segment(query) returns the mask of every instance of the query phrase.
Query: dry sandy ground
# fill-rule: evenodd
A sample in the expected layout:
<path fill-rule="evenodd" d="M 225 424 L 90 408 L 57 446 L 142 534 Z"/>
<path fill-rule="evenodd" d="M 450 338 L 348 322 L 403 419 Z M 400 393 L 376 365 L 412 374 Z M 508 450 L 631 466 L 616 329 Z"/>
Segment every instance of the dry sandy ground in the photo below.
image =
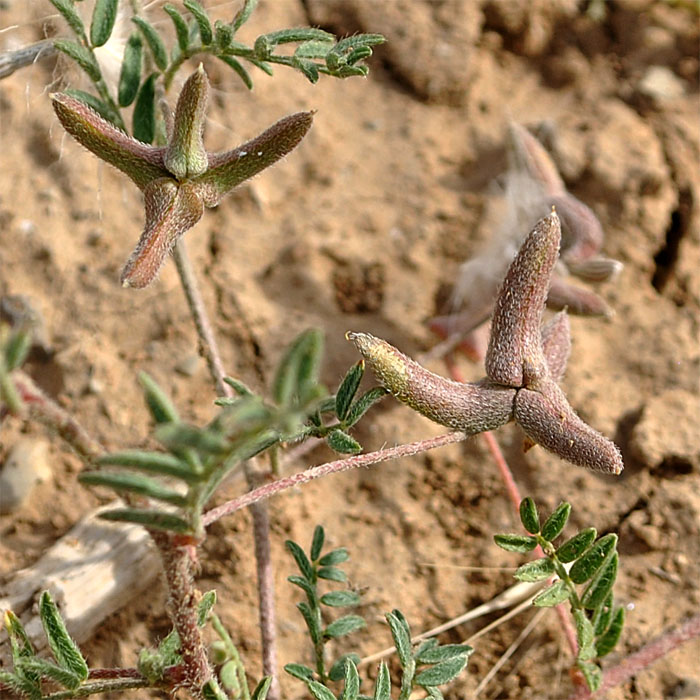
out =
<path fill-rule="evenodd" d="M 221 342 L 227 370 L 259 389 L 265 386 L 286 342 L 310 325 L 324 329 L 327 353 L 323 380 L 333 387 L 357 356 L 343 334 L 349 329 L 369 331 L 416 355 L 436 343 L 423 322 L 436 311 L 441 288 L 454 282 L 459 265 L 489 240 L 504 209 L 497 179 L 503 172 L 507 119 L 550 128 L 552 153 L 570 189 L 598 213 L 607 234 L 603 251 L 626 265 L 619 279 L 598 289 L 617 314 L 611 320 L 572 318 L 573 353 L 563 385 L 579 414 L 622 447 L 627 469 L 618 479 L 575 468 L 538 448 L 523 454 L 519 429 L 509 425 L 496 434 L 523 492 L 532 495 L 546 512 L 564 498 L 573 503 L 572 524 L 620 533 L 619 601 L 630 606 L 624 638 L 607 665 L 698 610 L 700 602 L 700 470 L 698 416 L 700 270 L 698 152 L 698 14 L 661 0 L 617 0 L 598 21 L 582 12 L 589 3 L 558 0 L 519 2 L 448 0 L 263 0 L 244 38 L 280 27 L 314 23 L 341 33 L 380 31 L 389 39 L 376 53 L 369 79 L 323 80 L 315 86 L 278 68 L 275 80 L 259 74 L 251 95 L 224 65 L 204 60 L 215 89 L 206 141 L 212 151 L 239 144 L 289 111 L 318 109 L 313 130 L 294 154 L 210 211 L 187 238 Z M 28 294 L 43 317 L 53 358 L 30 366 L 33 376 L 111 449 L 147 444 L 149 425 L 135 376 L 144 369 L 169 389 L 186 419 L 197 422 L 211 417 L 213 392 L 171 261 L 157 283 L 142 293 L 119 288 L 118 273 L 141 231 L 143 211 L 137 188 L 65 137 L 49 106 L 48 91 L 81 80 L 50 59 L 0 82 L 0 294 Z M 521 561 L 492 545 L 492 533 L 517 529 L 516 518 L 481 439 L 315 483 L 270 502 L 282 662 L 309 662 L 294 590 L 284 581 L 293 568 L 282 544 L 287 537 L 308 542 L 315 523 L 323 523 L 333 543 L 351 546 L 351 584 L 366 591 L 362 612 L 370 623 L 356 638 L 361 654 L 382 649 L 390 638 L 380 615 L 398 605 L 417 631 L 434 626 L 497 594 L 511 583 L 509 569 Z M 82 463 L 51 438 L 52 481 L 38 487 L 27 505 L 0 520 L 0 569 L 6 573 L 29 564 L 107 494 L 85 490 L 75 482 Z M 204 546 L 200 587 L 218 589 L 221 613 L 255 677 L 260 669 L 250 516 L 245 512 L 216 524 Z M 552 699 L 569 695 L 568 654 L 555 614 L 548 614 L 487 688 L 483 697 Z M 167 631 L 162 587 L 155 587 L 106 622 L 86 648 L 91 665 L 134 664 L 138 646 L 154 642 Z M 693 642 L 608 695 L 611 699 L 700 697 L 699 644 Z M 356 431 L 367 450 L 439 434 L 443 429 L 388 399 Z M 450 689 L 448 698 L 466 698 L 534 614 L 528 611 L 480 640 L 468 669 Z M 49 3 L 5 0 L 0 6 L 0 33 L 0 49 L 41 39 L 50 13 Z M 43 429 L 6 419 L 0 435 L 0 461 L 20 435 L 44 439 Z M 443 639 L 456 642 L 477 630 L 477 624 L 462 626 Z M 331 458 L 318 448 L 297 469 Z M 214 3 L 217 16 L 230 17 L 236 3 Z M 303 697 L 299 683 L 286 683 L 285 698 Z M 462 359 L 465 375 L 479 377 L 483 369 Z"/>

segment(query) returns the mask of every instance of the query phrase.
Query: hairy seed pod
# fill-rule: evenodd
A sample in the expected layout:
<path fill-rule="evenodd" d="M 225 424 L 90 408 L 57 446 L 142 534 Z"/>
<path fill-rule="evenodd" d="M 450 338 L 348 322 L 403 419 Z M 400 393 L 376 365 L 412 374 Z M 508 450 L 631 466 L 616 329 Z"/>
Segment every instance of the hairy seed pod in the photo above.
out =
<path fill-rule="evenodd" d="M 552 272 L 557 259 L 561 234 L 559 217 L 553 212 L 538 222 L 528 236 L 508 269 L 504 282 L 496 302 L 492 323 L 490 340 L 485 362 L 487 376 L 495 383 L 518 388 L 546 373 L 546 363 L 540 343 L 541 323 Z"/>
<path fill-rule="evenodd" d="M 499 427 L 512 420 L 515 389 L 498 386 L 486 379 L 474 384 L 459 383 L 439 376 L 427 370 L 385 341 L 368 334 L 348 332 L 345 336 L 354 343 L 367 362 L 381 384 L 400 401 L 435 422 L 470 435 Z"/>
<path fill-rule="evenodd" d="M 615 444 L 582 421 L 571 408 L 562 391 L 555 383 L 550 381 L 545 384 L 541 390 L 520 389 L 515 399 L 515 419 L 522 427 L 529 439 L 572 463 L 596 471 L 617 475 L 623 471 L 623 463 L 620 451 Z"/>

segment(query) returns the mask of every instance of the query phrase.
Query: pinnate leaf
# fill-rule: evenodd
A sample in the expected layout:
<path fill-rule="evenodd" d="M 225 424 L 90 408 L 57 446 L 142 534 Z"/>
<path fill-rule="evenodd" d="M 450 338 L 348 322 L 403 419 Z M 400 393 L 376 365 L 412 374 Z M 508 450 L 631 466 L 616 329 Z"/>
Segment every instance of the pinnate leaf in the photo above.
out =
<path fill-rule="evenodd" d="M 571 505 L 563 501 L 547 519 L 542 527 L 541 533 L 543 538 L 550 542 L 560 535 L 569 518 L 571 510 Z"/>
<path fill-rule="evenodd" d="M 39 605 L 39 614 L 51 651 L 60 667 L 73 674 L 81 681 L 88 678 L 88 665 L 75 642 L 70 637 L 56 605 L 48 592 L 44 591 L 41 595 Z"/>
<path fill-rule="evenodd" d="M 494 536 L 494 541 L 498 546 L 507 551 L 522 553 L 526 553 L 534 549 L 537 545 L 537 539 L 534 537 L 515 534 L 499 534 Z"/>
<path fill-rule="evenodd" d="M 561 545 L 556 551 L 556 555 L 562 563 L 570 563 L 579 557 L 595 540 L 597 536 L 597 532 L 595 528 L 588 528 L 581 531 Z"/>
<path fill-rule="evenodd" d="M 113 30 L 117 14 L 119 0 L 96 0 L 93 11 L 90 30 L 90 39 L 93 46 L 98 47 L 103 46 L 109 39 Z"/>
<path fill-rule="evenodd" d="M 546 579 L 552 575 L 555 570 L 554 563 L 548 558 L 544 557 L 527 563 L 519 567 L 514 574 L 514 578 L 520 581 L 527 582 L 534 582 Z"/>

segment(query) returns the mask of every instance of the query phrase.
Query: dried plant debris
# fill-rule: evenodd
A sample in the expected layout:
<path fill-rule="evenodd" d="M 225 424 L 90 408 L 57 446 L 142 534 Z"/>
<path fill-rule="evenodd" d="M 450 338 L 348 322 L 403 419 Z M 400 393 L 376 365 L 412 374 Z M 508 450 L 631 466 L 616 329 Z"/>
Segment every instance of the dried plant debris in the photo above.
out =
<path fill-rule="evenodd" d="M 437 356 L 458 347 L 471 357 L 482 355 L 483 335 L 477 331 L 491 316 L 498 289 L 509 263 L 522 243 L 522 231 L 530 230 L 535 221 L 555 206 L 562 228 L 561 256 L 553 272 L 546 305 L 555 310 L 565 309 L 574 314 L 597 316 L 611 316 L 613 311 L 595 291 L 570 283 L 570 276 L 574 275 L 584 281 L 597 283 L 612 279 L 620 272 L 623 264 L 600 254 L 603 241 L 603 229 L 598 219 L 590 208 L 568 192 L 554 162 L 540 141 L 521 125 L 510 123 L 508 149 L 509 166 L 505 181 L 506 214 L 500 232 L 482 253 L 462 264 L 452 297 L 450 313 L 430 319 L 429 328 L 446 341 L 430 354 Z"/>
<path fill-rule="evenodd" d="M 616 445 L 583 422 L 572 409 L 557 382 L 564 372 L 570 349 L 570 333 L 566 312 L 560 312 L 545 328 L 541 327 L 550 280 L 557 262 L 561 236 L 560 218 L 553 212 L 538 222 L 527 237 L 509 268 L 496 300 L 485 363 L 487 377 L 478 382 L 463 384 L 435 375 L 404 355 L 387 342 L 365 333 L 349 333 L 348 337 L 357 347 L 382 385 L 399 400 L 435 422 L 471 435 L 496 428 L 512 420 L 520 425 L 531 442 L 541 445 L 569 462 L 605 473 L 620 474 L 623 469 L 622 457 Z"/>

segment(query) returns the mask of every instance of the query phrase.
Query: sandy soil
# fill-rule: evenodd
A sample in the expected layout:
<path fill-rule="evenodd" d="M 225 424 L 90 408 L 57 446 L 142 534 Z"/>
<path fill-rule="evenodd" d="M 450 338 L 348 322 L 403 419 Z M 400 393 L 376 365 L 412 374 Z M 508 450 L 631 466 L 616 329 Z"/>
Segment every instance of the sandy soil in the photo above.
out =
<path fill-rule="evenodd" d="M 519 429 L 509 425 L 496 434 L 522 490 L 548 511 L 564 498 L 573 503 L 572 524 L 619 532 L 621 563 L 616 596 L 630 608 L 623 640 L 607 665 L 698 610 L 700 603 L 700 446 L 698 439 L 700 287 L 697 13 L 657 0 L 618 0 L 596 21 L 570 0 L 536 2 L 387 0 L 263 0 L 244 37 L 281 27 L 314 23 L 340 33 L 376 30 L 389 39 L 376 53 L 369 80 L 322 80 L 315 86 L 278 68 L 275 80 L 259 74 L 251 95 L 222 63 L 204 60 L 215 89 L 206 141 L 212 151 L 242 142 L 288 112 L 318 109 L 313 130 L 294 154 L 210 211 L 187 238 L 222 345 L 227 371 L 263 388 L 286 342 L 309 325 L 324 329 L 327 353 L 323 379 L 333 387 L 357 355 L 343 337 L 347 329 L 372 331 L 414 356 L 436 343 L 423 322 L 436 312 L 441 288 L 454 282 L 459 265 L 489 240 L 504 209 L 497 179 L 503 173 L 506 121 L 548 125 L 553 155 L 571 191 L 596 211 L 607 233 L 603 251 L 626 265 L 619 279 L 598 289 L 617 314 L 611 320 L 572 318 L 573 352 L 563 386 L 582 417 L 621 446 L 627 469 L 618 479 L 575 468 L 538 448 L 523 454 Z M 62 134 L 46 94 L 64 84 L 80 85 L 80 77 L 49 59 L 0 83 L 0 294 L 27 294 L 44 319 L 52 358 L 32 362 L 31 374 L 110 449 L 148 444 L 149 424 L 135 376 L 143 368 L 169 389 L 186 419 L 200 422 L 212 415 L 213 392 L 171 261 L 157 283 L 142 293 L 119 288 L 118 274 L 141 230 L 143 213 L 139 191 Z M 430 628 L 492 597 L 512 583 L 508 568 L 522 562 L 492 545 L 492 533 L 517 529 L 517 521 L 482 440 L 314 483 L 270 502 L 279 613 L 281 661 L 309 662 L 294 591 L 284 580 L 293 571 L 283 540 L 309 541 L 314 524 L 323 523 L 332 543 L 351 546 L 351 584 L 363 590 L 368 629 L 355 637 L 361 654 L 380 650 L 390 638 L 381 614 L 399 605 L 417 631 Z M 0 571 L 7 573 L 29 564 L 105 496 L 76 484 L 81 462 L 51 438 L 52 482 L 39 485 L 25 507 L 0 519 Z M 201 588 L 219 590 L 220 610 L 254 677 L 260 672 L 250 514 L 246 512 L 215 525 L 204 546 Z M 555 614 L 547 615 L 481 696 L 506 699 L 567 697 L 569 653 Z M 139 646 L 159 639 L 167 630 L 162 587 L 156 587 L 107 621 L 86 648 L 91 665 L 134 664 Z M 683 648 L 607 696 L 612 699 L 700 697 L 697 642 Z M 355 433 L 367 450 L 439 434 L 442 429 L 389 399 Z M 465 699 L 532 617 L 528 611 L 479 641 L 469 667 L 446 696 Z M 0 49 L 30 43 L 54 26 L 49 4 L 0 2 L 0 29 Z M 6 419 L 0 435 L 0 460 L 22 435 L 43 439 L 42 428 Z M 475 622 L 444 636 L 457 643 L 479 628 Z M 301 684 L 285 682 L 285 698 L 303 698 Z M 332 457 L 318 448 L 297 469 Z M 483 369 L 462 359 L 464 374 L 478 378 Z M 235 3 L 210 3 L 226 18 Z"/>

